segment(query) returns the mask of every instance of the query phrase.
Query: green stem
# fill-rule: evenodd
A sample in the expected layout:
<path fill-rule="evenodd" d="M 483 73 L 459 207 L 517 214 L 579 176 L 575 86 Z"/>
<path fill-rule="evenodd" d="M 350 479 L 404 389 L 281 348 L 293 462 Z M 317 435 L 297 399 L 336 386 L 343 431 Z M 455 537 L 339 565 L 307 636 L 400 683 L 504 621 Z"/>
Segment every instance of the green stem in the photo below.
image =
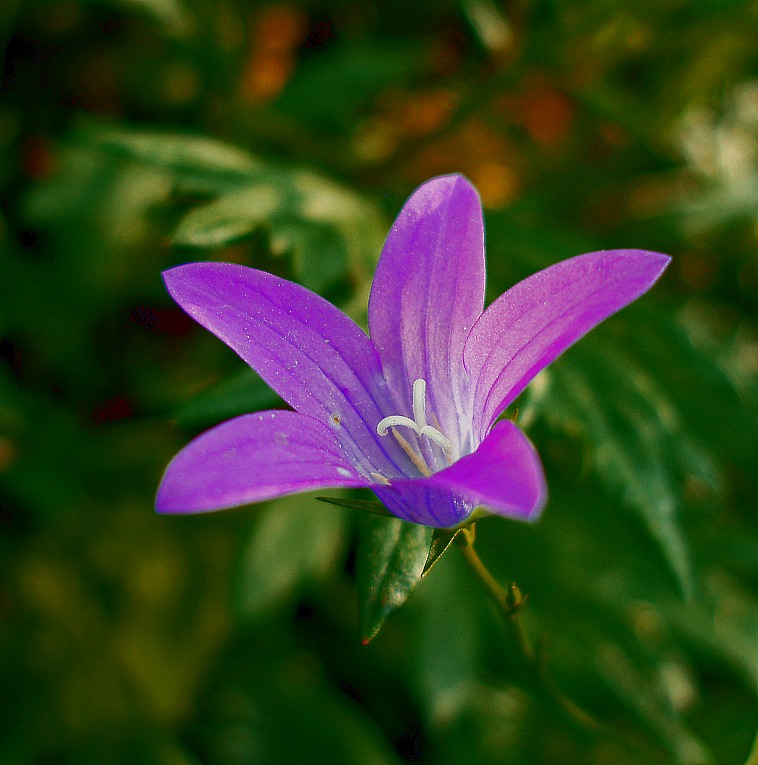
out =
<path fill-rule="evenodd" d="M 544 664 L 537 655 L 519 618 L 519 612 L 526 600 L 521 594 L 517 586 L 513 584 L 509 590 L 505 590 L 495 579 L 479 557 L 474 547 L 474 531 L 472 526 L 462 531 L 457 538 L 465 561 L 504 617 L 507 628 L 525 666 L 527 666 L 540 687 L 558 707 L 571 723 L 584 730 L 597 731 L 601 726 L 597 720 L 561 693 L 547 673 Z"/>
<path fill-rule="evenodd" d="M 583 733 L 604 734 L 628 749 L 639 752 L 644 751 L 651 761 L 667 761 L 660 751 L 648 749 L 607 727 L 565 695 L 556 684 L 548 672 L 543 658 L 535 651 L 519 618 L 519 613 L 526 600 L 515 583 L 505 590 L 495 579 L 479 557 L 474 547 L 475 531 L 473 524 L 461 530 L 456 537 L 464 559 L 470 569 L 501 613 L 520 658 L 536 685 L 572 727 Z M 758 765 L 758 737 L 751 758 L 744 765 Z"/>

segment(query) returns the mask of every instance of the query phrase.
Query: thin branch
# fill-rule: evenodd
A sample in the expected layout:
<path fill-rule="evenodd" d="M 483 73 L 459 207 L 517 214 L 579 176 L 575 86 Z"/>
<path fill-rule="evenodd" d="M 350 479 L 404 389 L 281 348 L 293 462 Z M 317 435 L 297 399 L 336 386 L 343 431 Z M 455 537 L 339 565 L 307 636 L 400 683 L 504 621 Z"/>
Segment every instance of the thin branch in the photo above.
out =
<path fill-rule="evenodd" d="M 584 733 L 597 733 L 606 735 L 630 750 L 643 751 L 654 760 L 667 761 L 659 750 L 651 750 L 607 727 L 565 695 L 551 677 L 541 656 L 534 649 L 519 617 L 520 612 L 527 600 L 514 582 L 507 590 L 499 584 L 479 557 L 474 547 L 475 531 L 473 524 L 461 530 L 456 539 L 464 558 L 470 569 L 501 613 L 522 663 L 529 672 L 537 686 L 573 727 Z M 744 765 L 758 765 L 758 737 L 751 758 Z"/>
<path fill-rule="evenodd" d="M 562 694 L 546 672 L 544 663 L 537 657 L 519 617 L 519 612 L 527 600 L 514 582 L 507 591 L 498 583 L 479 557 L 474 547 L 474 527 L 468 527 L 458 536 L 459 544 L 465 561 L 504 617 L 511 636 L 518 649 L 521 658 L 539 685 L 572 723 L 585 730 L 596 731 L 602 727 L 597 720 Z"/>

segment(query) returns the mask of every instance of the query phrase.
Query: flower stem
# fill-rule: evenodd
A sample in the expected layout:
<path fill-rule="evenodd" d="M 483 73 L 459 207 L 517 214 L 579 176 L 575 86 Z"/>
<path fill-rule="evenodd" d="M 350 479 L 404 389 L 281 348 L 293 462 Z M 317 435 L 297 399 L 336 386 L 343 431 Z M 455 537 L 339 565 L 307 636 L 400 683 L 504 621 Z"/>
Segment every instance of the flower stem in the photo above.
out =
<path fill-rule="evenodd" d="M 605 734 L 626 748 L 637 751 L 644 750 L 651 760 L 664 761 L 661 752 L 651 750 L 609 728 L 562 693 L 548 672 L 543 656 L 533 648 L 525 629 L 519 618 L 519 613 L 527 599 L 514 582 L 507 590 L 499 584 L 484 564 L 474 548 L 475 528 L 473 524 L 461 530 L 455 539 L 469 568 L 483 587 L 500 612 L 521 660 L 537 687 L 573 727 L 582 733 Z M 758 765 L 758 736 L 753 753 L 745 765 Z"/>
<path fill-rule="evenodd" d="M 474 548 L 475 533 L 473 525 L 465 529 L 458 535 L 457 540 L 465 561 L 504 617 L 505 623 L 523 661 L 540 687 L 558 707 L 571 723 L 585 730 L 596 731 L 600 728 L 600 723 L 560 692 L 546 672 L 545 667 L 530 643 L 526 632 L 518 616 L 526 600 L 515 583 L 507 590 L 498 583 L 484 564 Z"/>

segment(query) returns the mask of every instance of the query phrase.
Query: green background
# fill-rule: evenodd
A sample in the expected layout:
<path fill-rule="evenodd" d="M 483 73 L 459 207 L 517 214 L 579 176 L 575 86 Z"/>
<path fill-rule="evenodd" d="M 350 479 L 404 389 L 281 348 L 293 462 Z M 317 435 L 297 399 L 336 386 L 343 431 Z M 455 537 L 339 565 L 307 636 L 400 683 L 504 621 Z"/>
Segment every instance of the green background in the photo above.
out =
<path fill-rule="evenodd" d="M 467 0 L 248 3 L 232 0 L 6 0 L 0 6 L 0 40 L 5 48 L 0 125 L 0 764 L 226 765 L 313 762 L 395 765 L 399 763 L 745 763 L 758 722 L 758 496 L 756 489 L 758 216 L 758 18 L 754 2 Z M 182 262 L 213 259 L 245 263 L 289 277 L 324 295 L 361 322 L 382 238 L 412 188 L 435 174 L 464 172 L 479 189 L 486 209 L 489 301 L 519 279 L 565 257 L 600 248 L 637 247 L 670 253 L 674 262 L 652 292 L 592 333 L 545 372 L 517 402 L 518 418 L 544 458 L 551 501 L 536 526 L 495 519 L 478 524 L 478 551 L 504 586 L 515 580 L 529 597 L 520 617 L 556 687 L 604 723 L 593 733 L 569 724 L 530 679 L 494 611 L 453 548 L 393 614 L 369 577 L 394 565 L 401 598 L 409 592 L 402 563 L 429 543 L 428 532 L 300 496 L 207 517 L 156 517 L 151 503 L 167 461 L 198 432 L 233 415 L 282 404 L 225 346 L 182 315 L 161 287 L 160 270 Z M 360 644 L 389 615 L 371 644 Z"/>

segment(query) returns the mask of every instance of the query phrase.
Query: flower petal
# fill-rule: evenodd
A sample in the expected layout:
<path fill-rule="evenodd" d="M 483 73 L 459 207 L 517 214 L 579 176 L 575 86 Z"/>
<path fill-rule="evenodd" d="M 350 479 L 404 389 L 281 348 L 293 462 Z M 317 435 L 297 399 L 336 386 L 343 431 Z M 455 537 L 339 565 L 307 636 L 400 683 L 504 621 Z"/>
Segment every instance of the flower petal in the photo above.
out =
<path fill-rule="evenodd" d="M 427 478 L 396 480 L 388 487 L 372 487 L 379 498 L 393 514 L 409 521 L 439 528 L 452 527 L 464 521 L 478 505 L 495 514 L 525 520 L 534 520 L 546 503 L 547 491 L 543 469 L 536 451 L 531 443 L 519 428 L 508 419 L 496 424 L 474 453 L 462 458 L 449 467 Z"/>
<path fill-rule="evenodd" d="M 520 282 L 491 304 L 474 326 L 465 344 L 464 362 L 475 386 L 474 401 L 477 437 L 481 437 L 497 417 L 540 371 L 597 324 L 641 295 L 653 285 L 670 261 L 669 257 L 658 253 L 635 250 L 615 250 L 589 253 L 560 262 Z"/>
<path fill-rule="evenodd" d="M 474 453 L 459 460 L 448 468 L 433 475 L 432 480 L 436 483 L 444 483 L 456 492 L 495 514 L 526 520 L 535 520 L 547 501 L 547 488 L 543 469 L 537 452 L 524 433 L 511 420 L 503 420 L 495 425 Z"/>
<path fill-rule="evenodd" d="M 367 482 L 344 456 L 332 431 L 313 418 L 289 411 L 268 411 L 241 416 L 226 422 L 200 435 L 181 451 L 170 463 L 163 477 L 156 500 L 156 510 L 161 513 L 191 513 L 223 509 L 261 501 L 287 494 L 321 488 L 366 486 Z"/>
<path fill-rule="evenodd" d="M 459 497 L 453 493 L 448 485 L 435 482 L 433 476 L 429 478 L 403 479 L 393 481 L 391 485 L 384 487 L 371 486 L 378 498 L 387 508 L 392 513 L 403 520 L 435 528 L 446 528 L 456 526 L 467 518 L 474 510 L 476 503 Z"/>
<path fill-rule="evenodd" d="M 426 379 L 429 398 L 428 410 L 438 418 L 442 432 L 459 445 L 466 426 L 455 413 L 470 408 L 462 405 L 464 372 L 462 361 L 463 346 L 471 328 L 483 310 L 485 275 L 482 209 L 477 192 L 465 178 L 458 174 L 433 179 L 419 187 L 408 200 L 390 230 L 377 267 L 369 302 L 369 334 L 379 350 L 386 378 L 404 410 L 392 413 L 410 416 L 412 407 L 412 384 L 418 378 Z"/>
<path fill-rule="evenodd" d="M 164 280 L 171 295 L 187 313 L 231 347 L 289 404 L 300 413 L 314 417 L 334 430 L 339 443 L 355 464 L 364 463 L 364 475 L 376 472 L 390 476 L 403 474 L 399 466 L 409 462 L 393 439 L 381 439 L 376 432 L 376 423 L 389 414 L 393 414 L 376 349 L 368 337 L 350 318 L 316 294 L 298 285 L 267 273 L 235 264 L 213 263 L 192 263 L 164 272 Z"/>

